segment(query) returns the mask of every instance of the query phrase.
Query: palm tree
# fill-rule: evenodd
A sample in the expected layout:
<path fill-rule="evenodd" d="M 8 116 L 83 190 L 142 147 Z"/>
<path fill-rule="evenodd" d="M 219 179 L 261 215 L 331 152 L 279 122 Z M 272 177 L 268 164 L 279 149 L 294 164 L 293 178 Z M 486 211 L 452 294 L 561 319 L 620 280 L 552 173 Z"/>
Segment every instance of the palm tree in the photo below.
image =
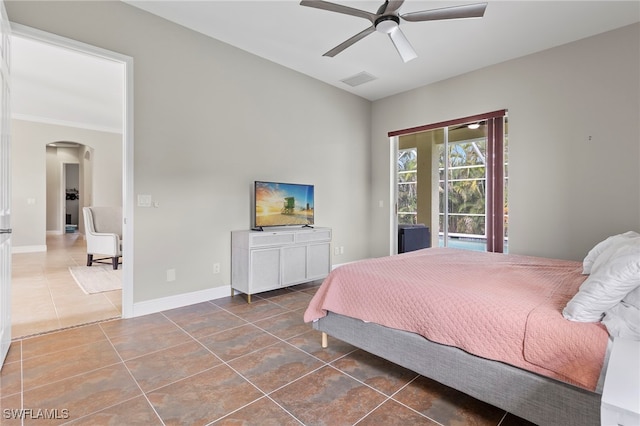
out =
<path fill-rule="evenodd" d="M 449 144 L 448 211 L 454 215 L 449 216 L 449 232 L 481 235 L 485 235 L 485 197 L 486 193 L 485 180 L 485 159 L 482 153 L 485 148 L 485 141 Z M 441 202 L 440 211 L 444 211 L 443 201 L 444 163 L 443 154 L 440 158 L 441 173 L 440 198 Z"/>
<path fill-rule="evenodd" d="M 415 224 L 417 219 L 416 213 L 417 211 L 417 150 L 414 149 L 403 150 L 398 152 L 398 220 L 400 224 Z"/>

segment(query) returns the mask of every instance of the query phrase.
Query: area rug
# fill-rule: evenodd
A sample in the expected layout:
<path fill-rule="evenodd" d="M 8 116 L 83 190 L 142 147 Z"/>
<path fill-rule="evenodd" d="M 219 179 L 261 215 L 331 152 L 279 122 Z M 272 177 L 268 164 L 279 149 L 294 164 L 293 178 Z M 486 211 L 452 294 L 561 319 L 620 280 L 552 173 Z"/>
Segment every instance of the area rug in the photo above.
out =
<path fill-rule="evenodd" d="M 95 265 L 90 267 L 82 266 L 69 267 L 70 273 L 76 282 L 85 294 L 91 294 L 122 289 L 122 269 L 114 270 L 112 266 L 102 265 Z"/>

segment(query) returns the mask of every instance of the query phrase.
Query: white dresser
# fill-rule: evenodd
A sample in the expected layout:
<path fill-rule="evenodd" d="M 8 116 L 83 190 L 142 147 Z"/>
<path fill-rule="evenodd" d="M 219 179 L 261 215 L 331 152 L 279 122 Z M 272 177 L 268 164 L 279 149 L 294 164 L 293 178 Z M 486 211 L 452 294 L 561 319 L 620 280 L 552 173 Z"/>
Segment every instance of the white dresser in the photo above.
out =
<path fill-rule="evenodd" d="M 326 277 L 331 269 L 331 228 L 280 228 L 276 230 L 254 231 L 246 230 L 232 231 L 232 260 L 231 279 L 232 295 L 235 290 L 247 294 L 249 303 L 253 294 L 293 285 L 312 281 Z"/>

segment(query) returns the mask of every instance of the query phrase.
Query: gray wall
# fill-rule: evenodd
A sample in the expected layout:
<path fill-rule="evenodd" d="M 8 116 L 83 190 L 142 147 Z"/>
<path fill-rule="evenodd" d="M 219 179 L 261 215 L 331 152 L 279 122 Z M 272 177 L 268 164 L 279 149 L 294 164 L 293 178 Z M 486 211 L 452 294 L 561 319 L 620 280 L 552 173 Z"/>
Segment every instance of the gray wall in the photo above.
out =
<path fill-rule="evenodd" d="M 580 260 L 594 244 L 610 234 L 640 229 L 640 25 L 634 25 L 490 67 L 378 101 L 373 104 L 372 157 L 372 200 L 389 200 L 390 165 L 388 132 L 506 108 L 509 115 L 509 181 L 510 252 Z M 389 253 L 389 209 L 372 209 L 372 256 L 380 256 Z"/>
<path fill-rule="evenodd" d="M 134 194 L 150 194 L 159 204 L 158 208 L 134 208 L 134 303 L 230 284 L 230 231 L 250 227 L 250 190 L 252 182 L 259 179 L 316 184 L 316 225 L 333 227 L 334 244 L 345 247 L 345 254 L 332 259 L 336 263 L 368 257 L 369 211 L 369 155 L 371 103 L 306 76 L 174 24 L 120 2 L 6 2 L 9 20 L 133 57 L 134 63 Z M 166 282 L 166 269 L 176 269 L 176 281 Z M 213 263 L 222 263 L 221 274 L 213 274 Z"/>

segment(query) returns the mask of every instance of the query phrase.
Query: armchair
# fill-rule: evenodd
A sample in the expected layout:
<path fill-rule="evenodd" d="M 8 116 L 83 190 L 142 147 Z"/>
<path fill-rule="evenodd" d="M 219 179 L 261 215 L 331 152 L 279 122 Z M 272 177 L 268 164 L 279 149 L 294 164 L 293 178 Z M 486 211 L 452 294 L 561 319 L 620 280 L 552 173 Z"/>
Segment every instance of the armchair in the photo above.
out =
<path fill-rule="evenodd" d="M 87 266 L 92 266 L 92 263 L 109 263 L 113 265 L 113 269 L 118 269 L 119 259 L 122 255 L 121 249 L 122 227 L 122 207 L 83 207 L 83 213 L 85 224 L 85 234 L 87 249 Z M 107 257 L 94 259 L 94 255 L 102 255 Z M 110 258 L 110 262 L 104 261 Z"/>

